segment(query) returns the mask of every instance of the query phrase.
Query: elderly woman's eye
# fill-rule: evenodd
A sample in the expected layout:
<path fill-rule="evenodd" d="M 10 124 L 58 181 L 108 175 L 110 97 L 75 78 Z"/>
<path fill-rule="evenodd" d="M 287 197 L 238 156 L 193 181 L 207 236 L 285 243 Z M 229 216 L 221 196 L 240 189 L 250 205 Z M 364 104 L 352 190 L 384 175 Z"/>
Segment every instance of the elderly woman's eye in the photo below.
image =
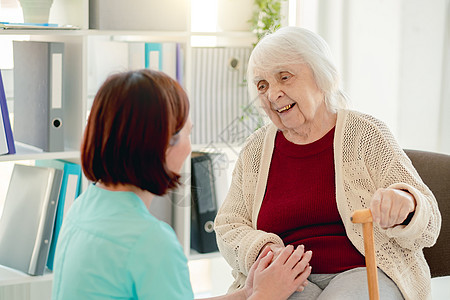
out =
<path fill-rule="evenodd" d="M 267 89 L 267 88 L 268 85 L 266 81 L 261 81 L 257 83 L 257 89 L 261 94 L 261 92 L 265 92 Z"/>
<path fill-rule="evenodd" d="M 293 76 L 289 73 L 286 73 L 281 75 L 281 80 L 284 81 L 285 81 L 291 78 Z"/>

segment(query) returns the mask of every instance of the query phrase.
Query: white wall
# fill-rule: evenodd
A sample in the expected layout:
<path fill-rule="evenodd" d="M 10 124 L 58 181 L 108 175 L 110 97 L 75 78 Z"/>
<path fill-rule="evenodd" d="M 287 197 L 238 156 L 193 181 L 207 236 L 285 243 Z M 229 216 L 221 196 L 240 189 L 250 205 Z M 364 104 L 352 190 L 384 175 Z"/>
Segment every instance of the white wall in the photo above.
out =
<path fill-rule="evenodd" d="M 441 116 L 440 137 L 439 141 L 442 152 L 450 153 L 450 83 L 450 28 L 450 1 L 448 1 L 446 9 L 447 13 L 446 23 L 445 27 L 447 30 L 445 38 L 444 51 L 444 62 L 446 62 L 443 67 L 442 85 L 441 106 Z"/>
<path fill-rule="evenodd" d="M 449 14 L 449 1 L 443 0 L 426 1 L 422 0 L 409 0 L 403 2 L 401 14 L 402 25 L 401 42 L 400 73 L 398 125 L 399 131 L 399 142 L 407 148 L 433 150 L 443 150 L 439 141 L 441 120 L 442 116 L 440 112 L 442 100 L 443 82 L 442 78 L 444 66 L 450 64 L 450 56 L 444 62 L 444 49 L 445 35 L 448 30 L 446 19 Z M 446 131 L 449 139 L 450 139 L 450 131 Z M 450 102 L 448 97 L 445 102 Z"/>
<path fill-rule="evenodd" d="M 399 1 L 360 1 L 347 1 L 345 27 L 346 43 L 344 55 L 344 86 L 352 100 L 353 108 L 373 115 L 386 122 L 395 135 L 398 131 L 397 117 L 398 109 L 399 82 L 401 39 L 401 22 L 398 17 L 401 13 Z"/>

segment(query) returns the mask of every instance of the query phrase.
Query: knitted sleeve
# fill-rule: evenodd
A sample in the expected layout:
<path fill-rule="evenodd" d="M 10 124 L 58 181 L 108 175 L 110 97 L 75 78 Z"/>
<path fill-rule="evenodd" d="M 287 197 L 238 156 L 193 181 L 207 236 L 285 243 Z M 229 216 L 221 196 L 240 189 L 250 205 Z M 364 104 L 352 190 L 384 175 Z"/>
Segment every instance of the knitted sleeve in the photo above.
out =
<path fill-rule="evenodd" d="M 361 132 L 365 132 L 358 144 L 353 147 L 355 150 L 353 159 L 357 160 L 360 156 L 364 161 L 374 185 L 374 190 L 381 188 L 393 188 L 406 190 L 414 196 L 417 202 L 416 210 L 412 219 L 408 225 L 398 225 L 392 228 L 384 230 L 379 227 L 380 233 L 385 233 L 388 238 L 393 238 L 403 248 L 414 250 L 430 247 L 436 242 L 440 230 L 441 218 L 435 197 L 429 189 L 423 182 L 407 156 L 399 145 L 386 125 L 382 122 L 372 117 L 366 115 L 362 115 L 361 124 L 354 122 L 353 127 L 356 124 L 364 128 Z"/>
<path fill-rule="evenodd" d="M 274 234 L 255 229 L 257 220 L 252 219 L 254 204 L 254 198 L 261 156 L 261 149 L 263 141 L 264 130 L 261 130 L 250 137 L 240 154 L 233 172 L 231 185 L 227 196 L 218 212 L 215 222 L 215 228 L 219 250 L 231 267 L 246 276 L 250 268 L 256 259 L 261 249 L 266 243 L 271 242 L 283 245 L 281 238 Z"/>

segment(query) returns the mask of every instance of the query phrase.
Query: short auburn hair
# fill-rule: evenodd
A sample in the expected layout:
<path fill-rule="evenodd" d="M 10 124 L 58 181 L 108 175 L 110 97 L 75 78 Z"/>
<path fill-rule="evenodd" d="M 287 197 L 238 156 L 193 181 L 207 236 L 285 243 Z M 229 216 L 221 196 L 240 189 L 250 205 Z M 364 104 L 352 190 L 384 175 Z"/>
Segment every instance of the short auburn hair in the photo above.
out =
<path fill-rule="evenodd" d="M 108 77 L 96 94 L 85 130 L 81 148 L 81 162 L 84 174 L 90 180 L 94 182 L 100 181 L 106 184 L 131 184 L 157 195 L 162 195 L 179 184 L 180 175 L 170 171 L 166 164 L 166 151 L 186 122 L 189 112 L 189 103 L 187 95 L 181 86 L 174 80 L 162 72 L 144 69 L 114 74 Z"/>

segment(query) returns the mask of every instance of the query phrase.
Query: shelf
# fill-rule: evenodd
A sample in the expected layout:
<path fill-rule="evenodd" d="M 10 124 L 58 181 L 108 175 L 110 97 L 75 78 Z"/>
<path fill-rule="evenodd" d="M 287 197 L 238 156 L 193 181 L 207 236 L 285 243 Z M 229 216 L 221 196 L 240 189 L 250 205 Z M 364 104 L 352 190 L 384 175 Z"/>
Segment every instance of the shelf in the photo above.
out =
<path fill-rule="evenodd" d="M 0 162 L 10 161 L 31 160 L 59 159 L 78 159 L 80 156 L 80 151 L 76 151 L 74 150 L 70 151 L 56 152 L 44 152 L 31 147 L 24 146 L 19 143 L 16 143 L 16 153 L 12 154 L 4 155 L 0 156 Z"/>
<path fill-rule="evenodd" d="M 43 30 L 37 29 L 0 29 L 0 35 L 46 35 L 44 36 L 51 35 L 59 35 L 68 36 L 66 35 L 75 36 L 82 36 L 86 35 L 86 30 L 72 29 L 41 29 Z"/>
<path fill-rule="evenodd" d="M 190 35 L 195 36 L 214 36 L 221 37 L 240 38 L 255 39 L 255 34 L 249 31 L 222 31 L 218 32 L 190 32 Z"/>
<path fill-rule="evenodd" d="M 4 29 L 0 29 L 0 35 L 30 35 L 34 36 L 38 35 L 47 36 L 96 36 L 105 35 L 114 36 L 116 41 L 131 42 L 147 41 L 150 42 L 154 41 L 163 42 L 188 42 L 189 38 L 206 37 L 212 37 L 217 38 L 219 45 L 230 43 L 236 44 L 249 45 L 257 41 L 254 33 L 245 31 L 210 32 L 169 31 L 154 31 L 144 30 L 140 31 L 130 30 L 108 30 L 86 29 Z"/>
<path fill-rule="evenodd" d="M 32 276 L 17 270 L 9 268 L 5 266 L 0 265 L 0 286 L 14 285 L 32 283 L 32 282 L 51 281 L 53 278 L 53 274 L 50 270 L 46 269 L 44 275 L 36 276 Z"/>
<path fill-rule="evenodd" d="M 161 42 L 173 42 L 188 41 L 189 36 L 189 32 L 179 31 L 145 31 L 117 30 L 99 30 L 93 29 L 88 31 L 87 29 L 86 34 L 90 36 L 103 35 L 107 35 L 114 36 L 115 41 L 133 42 L 146 41 L 151 41 L 153 40 Z"/>
<path fill-rule="evenodd" d="M 114 35 L 137 36 L 158 36 L 166 38 L 185 38 L 191 36 L 210 36 L 221 37 L 238 38 L 255 39 L 255 34 L 248 31 L 234 31 L 212 32 L 200 32 L 178 31 L 161 31 L 143 30 L 139 31 L 133 30 L 110 30 L 88 29 L 79 29 L 75 28 L 71 29 L 51 29 L 51 27 L 48 29 L 0 29 L 0 34 L 23 35 L 47 35 L 51 34 L 64 35 Z"/>
<path fill-rule="evenodd" d="M 256 36 L 252 32 L 238 31 L 227 31 L 225 32 L 190 32 L 191 41 L 192 47 L 247 47 L 257 42 Z"/>

